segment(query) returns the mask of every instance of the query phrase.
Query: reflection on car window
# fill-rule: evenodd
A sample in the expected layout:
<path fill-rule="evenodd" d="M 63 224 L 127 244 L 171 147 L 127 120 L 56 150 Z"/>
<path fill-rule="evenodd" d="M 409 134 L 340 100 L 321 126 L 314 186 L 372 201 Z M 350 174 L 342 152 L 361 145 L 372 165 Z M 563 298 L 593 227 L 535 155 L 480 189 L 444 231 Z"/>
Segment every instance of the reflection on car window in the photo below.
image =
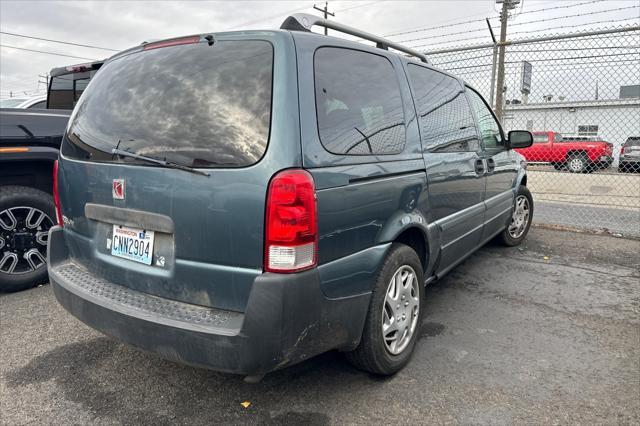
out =
<path fill-rule="evenodd" d="M 410 64 L 408 68 L 418 114 L 423 142 L 427 151 L 438 152 L 475 152 L 479 150 L 479 142 L 470 106 L 458 81 L 444 74 L 416 65 Z"/>
<path fill-rule="evenodd" d="M 503 147 L 504 143 L 499 126 L 491 111 L 482 98 L 477 92 L 470 88 L 467 92 L 474 112 L 476 116 L 477 123 L 481 134 L 484 148 L 489 150 Z"/>
<path fill-rule="evenodd" d="M 550 140 L 549 139 L 547 134 L 534 134 L 533 137 L 533 142 L 534 144 L 539 143 L 546 143 Z"/>
<path fill-rule="evenodd" d="M 314 61 L 316 101 L 318 128 L 321 141 L 327 151 L 337 154 L 359 155 L 368 154 L 388 154 L 399 153 L 403 150 L 405 142 L 405 127 L 403 105 L 399 87 L 393 67 L 387 59 L 381 56 L 355 50 L 336 48 L 321 48 L 316 51 Z"/>
<path fill-rule="evenodd" d="M 270 128 L 273 48 L 267 41 L 220 41 L 210 46 L 204 43 L 160 48 L 126 55 L 105 64 L 92 80 L 77 105 L 69 127 L 68 140 L 63 146 L 63 154 L 100 161 L 114 161 L 108 152 L 120 142 L 119 148 L 143 155 L 162 158 L 194 167 L 241 167 L 256 163 L 266 150 Z"/>
<path fill-rule="evenodd" d="M 41 101 L 34 104 L 28 107 L 30 109 L 46 109 L 46 99 L 45 101 Z"/>
<path fill-rule="evenodd" d="M 29 99 L 23 98 L 10 98 L 8 99 L 0 100 L 0 108 L 14 108 L 24 102 L 28 100 Z"/>
<path fill-rule="evenodd" d="M 74 82 L 75 87 L 74 88 L 74 101 L 77 101 L 80 97 L 83 92 L 86 88 L 89 82 L 89 78 L 85 78 L 81 79 L 76 79 Z"/>
<path fill-rule="evenodd" d="M 54 76 L 51 79 L 51 83 L 48 96 L 49 100 L 49 107 L 53 109 L 72 109 L 90 80 L 98 70 L 91 71 L 75 72 Z"/>

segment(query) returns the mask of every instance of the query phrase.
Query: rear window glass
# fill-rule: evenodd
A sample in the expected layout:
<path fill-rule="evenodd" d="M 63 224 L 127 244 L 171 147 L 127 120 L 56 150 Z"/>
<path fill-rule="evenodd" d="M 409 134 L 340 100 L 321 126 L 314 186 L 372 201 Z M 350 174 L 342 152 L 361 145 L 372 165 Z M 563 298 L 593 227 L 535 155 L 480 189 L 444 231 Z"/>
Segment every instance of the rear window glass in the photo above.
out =
<path fill-rule="evenodd" d="M 627 146 L 640 146 L 640 138 L 639 138 L 632 137 L 628 138 L 624 145 Z"/>
<path fill-rule="evenodd" d="M 52 77 L 48 94 L 49 109 L 73 109 L 81 94 L 91 78 L 96 74 L 97 70 L 91 70 L 93 71 L 73 72 Z"/>
<path fill-rule="evenodd" d="M 314 60 L 316 103 L 319 136 L 326 150 L 335 154 L 357 155 L 378 154 L 393 154 L 402 152 L 405 142 L 405 127 L 403 105 L 399 86 L 394 69 L 389 61 L 381 56 L 355 50 L 338 48 L 321 48 L 316 51 Z"/>
<path fill-rule="evenodd" d="M 113 158 L 110 151 L 117 146 L 121 150 L 195 167 L 241 167 L 256 163 L 263 156 L 268 142 L 271 114 L 273 48 L 269 42 L 256 40 L 241 41 L 218 41 L 210 47 L 207 42 L 194 44 L 161 48 L 130 54 L 105 64 L 87 87 L 74 112 L 62 153 L 67 156 L 98 161 L 139 161 L 131 158 Z"/>

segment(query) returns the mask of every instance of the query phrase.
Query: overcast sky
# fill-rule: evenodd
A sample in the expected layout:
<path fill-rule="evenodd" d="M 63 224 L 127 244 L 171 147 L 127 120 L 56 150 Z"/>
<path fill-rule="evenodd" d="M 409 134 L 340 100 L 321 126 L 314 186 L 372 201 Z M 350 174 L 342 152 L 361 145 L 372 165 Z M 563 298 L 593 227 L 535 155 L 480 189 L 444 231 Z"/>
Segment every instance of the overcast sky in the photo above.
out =
<path fill-rule="evenodd" d="M 276 29 L 288 14 L 297 12 L 320 13 L 312 9 L 313 1 L 220 1 L 216 2 L 196 1 L 157 1 L 153 2 L 131 1 L 14 1 L 0 0 L 0 31 L 115 49 L 123 49 L 147 40 L 197 33 L 242 29 Z M 413 46 L 432 45 L 433 49 L 446 46 L 445 42 L 454 44 L 490 41 L 488 31 L 474 31 L 487 27 L 480 19 L 487 17 L 496 17 L 495 0 L 448 1 L 329 1 L 329 9 L 336 12 L 336 20 L 381 35 L 388 35 L 422 28 L 473 20 L 479 21 L 434 30 L 413 32 L 389 37 Z M 51 68 L 108 57 L 115 52 L 37 40 L 0 33 L 0 97 L 7 97 L 10 91 L 19 92 L 45 88 L 43 84 L 38 85 L 38 74 L 46 74 Z M 509 24 L 539 21 L 517 26 L 517 31 L 532 31 L 565 25 L 570 26 L 593 23 L 578 29 L 611 25 L 630 24 L 639 20 L 639 0 L 561 1 L 523 0 L 522 12 L 530 12 L 512 19 Z M 74 56 L 66 57 L 15 49 L 15 47 Z M 547 21 L 541 20 L 584 13 L 584 16 Z M 493 23 L 496 33 L 500 33 L 498 22 L 494 18 Z M 618 8 L 625 9 L 603 13 L 599 11 Z M 548 11 L 531 12 L 542 8 L 556 8 Z M 476 40 L 455 40 L 480 37 Z M 449 36 L 441 35 L 460 32 Z M 552 32 L 562 32 L 561 28 Z M 577 3 L 584 3 L 572 8 Z"/>

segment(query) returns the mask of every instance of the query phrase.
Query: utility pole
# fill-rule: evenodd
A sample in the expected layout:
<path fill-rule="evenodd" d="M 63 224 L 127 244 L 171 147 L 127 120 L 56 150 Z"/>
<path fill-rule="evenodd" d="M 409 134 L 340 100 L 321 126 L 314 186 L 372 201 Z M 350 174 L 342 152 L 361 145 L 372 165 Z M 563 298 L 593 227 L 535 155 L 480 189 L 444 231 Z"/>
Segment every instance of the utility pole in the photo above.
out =
<path fill-rule="evenodd" d="M 496 95 L 495 112 L 499 121 L 502 122 L 503 116 L 503 110 L 504 84 L 505 70 L 504 66 L 505 60 L 505 47 L 504 43 L 506 40 L 508 13 L 512 0 L 502 0 L 502 8 L 500 16 L 501 27 L 499 48 L 498 55 L 497 80 L 496 85 Z"/>
<path fill-rule="evenodd" d="M 318 7 L 314 4 L 313 8 L 319 11 L 323 12 L 324 19 L 327 20 L 329 15 L 333 17 L 335 17 L 335 13 L 332 13 L 328 11 L 328 2 L 325 2 L 324 8 L 320 8 Z M 328 36 L 328 29 L 326 26 L 324 29 L 324 34 Z"/>
<path fill-rule="evenodd" d="M 38 91 L 40 87 L 40 84 L 44 84 L 46 90 L 48 87 L 48 83 L 49 77 L 48 73 L 43 75 L 39 74 L 38 77 L 39 77 L 38 82 Z"/>

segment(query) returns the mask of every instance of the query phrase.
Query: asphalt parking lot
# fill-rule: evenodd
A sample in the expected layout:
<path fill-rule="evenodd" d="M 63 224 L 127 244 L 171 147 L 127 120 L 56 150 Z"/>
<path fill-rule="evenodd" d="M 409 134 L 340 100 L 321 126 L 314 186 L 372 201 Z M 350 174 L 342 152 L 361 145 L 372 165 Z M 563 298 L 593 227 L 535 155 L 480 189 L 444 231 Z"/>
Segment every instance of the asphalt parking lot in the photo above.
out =
<path fill-rule="evenodd" d="M 126 424 L 137 423 L 160 424 L 176 423 L 207 424 L 244 422 L 270 424 L 416 423 L 487 424 L 534 423 L 639 424 L 640 414 L 640 242 L 603 235 L 580 234 L 533 228 L 524 247 L 507 249 L 496 245 L 486 246 L 454 270 L 449 276 L 429 287 L 421 339 L 412 362 L 394 378 L 382 379 L 352 369 L 339 353 L 330 353 L 268 376 L 259 384 L 246 384 L 240 377 L 182 366 L 145 354 L 103 337 L 68 315 L 55 301 L 49 285 L 16 294 L 0 295 L 0 404 L 2 424 Z M 240 403 L 251 402 L 247 409 Z"/>
<path fill-rule="evenodd" d="M 555 171 L 551 166 L 541 165 L 530 165 L 528 172 L 528 185 L 536 201 L 536 214 L 534 219 L 537 223 L 552 224 L 574 228 L 608 232 L 636 238 L 640 238 L 640 173 L 620 173 L 611 168 L 587 174 L 576 174 L 565 171 Z"/>

